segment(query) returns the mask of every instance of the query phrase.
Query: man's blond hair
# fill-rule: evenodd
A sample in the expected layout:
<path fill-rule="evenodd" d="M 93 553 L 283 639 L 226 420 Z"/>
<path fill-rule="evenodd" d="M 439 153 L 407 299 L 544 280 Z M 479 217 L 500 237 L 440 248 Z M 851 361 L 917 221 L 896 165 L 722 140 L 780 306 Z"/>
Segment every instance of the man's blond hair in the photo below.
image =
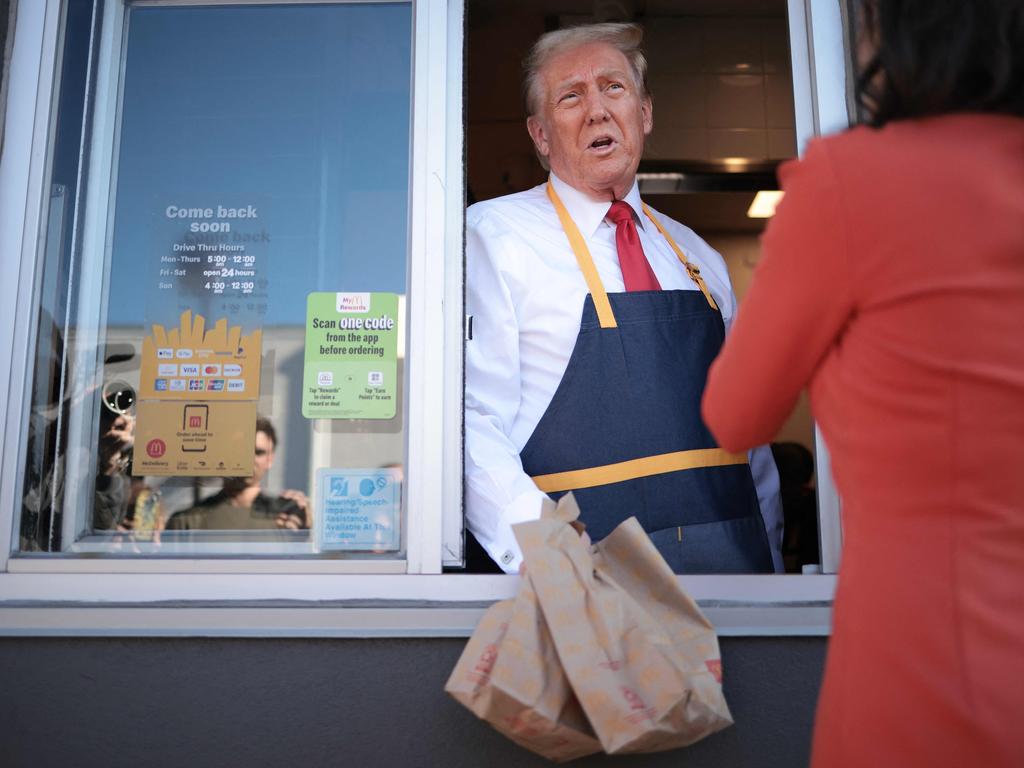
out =
<path fill-rule="evenodd" d="M 647 79 L 647 61 L 640 47 L 644 32 L 639 25 L 631 23 L 599 23 L 561 29 L 546 33 L 537 40 L 524 61 L 524 99 L 527 116 L 536 115 L 541 107 L 543 84 L 539 73 L 549 60 L 555 56 L 585 45 L 595 43 L 606 43 L 620 51 L 628 61 L 637 87 L 642 98 L 648 96 Z"/>

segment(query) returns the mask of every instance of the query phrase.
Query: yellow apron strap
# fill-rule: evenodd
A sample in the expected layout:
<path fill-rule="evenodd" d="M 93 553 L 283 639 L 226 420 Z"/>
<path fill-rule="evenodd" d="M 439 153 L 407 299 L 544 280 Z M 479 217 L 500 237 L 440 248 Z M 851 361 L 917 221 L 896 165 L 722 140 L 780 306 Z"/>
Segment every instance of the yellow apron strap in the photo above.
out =
<path fill-rule="evenodd" d="M 564 231 L 569 241 L 594 302 L 601 328 L 616 328 L 617 324 L 609 300 L 589 251 L 582 236 L 549 180 L 547 187 L 547 193 L 555 208 Z"/>
<path fill-rule="evenodd" d="M 646 203 L 641 203 L 645 213 L 672 248 L 690 276 L 701 290 L 712 309 L 719 310 L 702 276 L 698 266 L 689 262 L 681 249 L 660 223 Z"/>
<path fill-rule="evenodd" d="M 545 493 L 549 493 L 588 488 L 671 472 L 698 468 L 746 464 L 748 460 L 746 453 L 732 453 L 720 448 L 687 450 L 651 456 L 595 467 L 536 476 L 532 478 L 537 487 Z"/>
<path fill-rule="evenodd" d="M 594 302 L 601 328 L 613 328 L 618 326 L 613 311 L 593 260 L 582 236 L 550 181 L 547 185 L 547 193 L 554 206 L 564 231 L 569 241 Z M 673 250 L 688 273 L 702 292 L 711 308 L 717 311 L 718 307 L 710 292 L 698 266 L 689 262 L 682 250 L 660 223 L 646 203 L 642 203 L 643 210 Z"/>

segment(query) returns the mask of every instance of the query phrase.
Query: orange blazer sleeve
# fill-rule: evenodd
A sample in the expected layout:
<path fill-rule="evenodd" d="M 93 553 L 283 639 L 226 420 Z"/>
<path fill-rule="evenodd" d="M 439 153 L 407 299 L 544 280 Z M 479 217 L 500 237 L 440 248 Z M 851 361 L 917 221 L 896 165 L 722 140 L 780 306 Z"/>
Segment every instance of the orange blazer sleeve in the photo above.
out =
<path fill-rule="evenodd" d="M 779 171 L 785 196 L 763 236 L 761 259 L 722 351 L 711 367 L 702 405 L 704 420 L 722 447 L 736 452 L 771 441 L 791 411 L 799 394 L 839 338 L 854 306 L 841 193 L 824 142 L 812 142 L 803 160 L 786 163 Z"/>

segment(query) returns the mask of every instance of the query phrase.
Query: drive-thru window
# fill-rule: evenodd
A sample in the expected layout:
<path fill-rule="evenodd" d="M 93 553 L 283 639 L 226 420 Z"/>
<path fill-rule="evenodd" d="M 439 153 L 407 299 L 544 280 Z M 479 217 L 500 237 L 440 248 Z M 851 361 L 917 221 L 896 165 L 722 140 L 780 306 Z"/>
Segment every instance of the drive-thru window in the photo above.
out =
<path fill-rule="evenodd" d="M 513 593 L 516 577 L 463 574 L 462 401 L 464 345 L 474 343 L 463 303 L 464 205 L 542 181 L 518 109 L 519 50 L 546 28 L 592 19 L 573 3 L 394 2 L 46 0 L 21 4 L 14 29 L 1 180 L 2 318 L 14 334 L 0 343 L 3 446 L 0 493 L 0 592 L 6 625 L 21 630 L 74 626 L 83 632 L 466 633 L 485 603 Z M 731 15 L 699 13 L 695 3 L 663 3 L 647 12 L 656 132 L 641 166 L 641 192 L 700 232 L 725 254 L 739 295 L 756 260 L 759 223 L 745 212 L 756 191 L 771 188 L 775 165 L 847 119 L 843 22 L 840 4 L 792 1 L 739 3 Z M 839 543 L 838 505 L 824 450 L 805 411 L 779 440 L 800 445 L 816 459 L 817 524 L 811 556 L 792 555 L 791 576 L 683 576 L 725 632 L 826 633 Z M 348 606 L 342 621 L 324 619 L 323 606 Z M 514 61 L 495 61 L 503 35 Z M 211 599 L 226 610 L 203 613 Z M 87 612 L 114 601 L 111 612 Z"/>

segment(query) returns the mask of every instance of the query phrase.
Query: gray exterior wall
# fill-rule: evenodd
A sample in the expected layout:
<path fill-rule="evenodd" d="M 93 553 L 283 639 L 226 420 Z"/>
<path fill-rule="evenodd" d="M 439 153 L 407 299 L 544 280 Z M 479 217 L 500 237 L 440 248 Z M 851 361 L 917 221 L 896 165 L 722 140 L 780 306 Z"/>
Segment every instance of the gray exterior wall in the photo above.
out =
<path fill-rule="evenodd" d="M 552 764 L 510 743 L 444 694 L 442 687 L 466 641 L 462 639 L 370 639 L 366 640 L 9 638 L 0 640 L 0 762 L 6 768 L 125 766 L 206 768 L 216 766 L 345 766 L 383 768 L 395 766 L 462 768 L 547 766 Z M 814 710 L 827 646 L 825 638 L 722 638 L 726 694 L 737 724 L 685 750 L 644 756 L 584 758 L 571 765 L 694 768 L 790 768 L 807 765 Z"/>

